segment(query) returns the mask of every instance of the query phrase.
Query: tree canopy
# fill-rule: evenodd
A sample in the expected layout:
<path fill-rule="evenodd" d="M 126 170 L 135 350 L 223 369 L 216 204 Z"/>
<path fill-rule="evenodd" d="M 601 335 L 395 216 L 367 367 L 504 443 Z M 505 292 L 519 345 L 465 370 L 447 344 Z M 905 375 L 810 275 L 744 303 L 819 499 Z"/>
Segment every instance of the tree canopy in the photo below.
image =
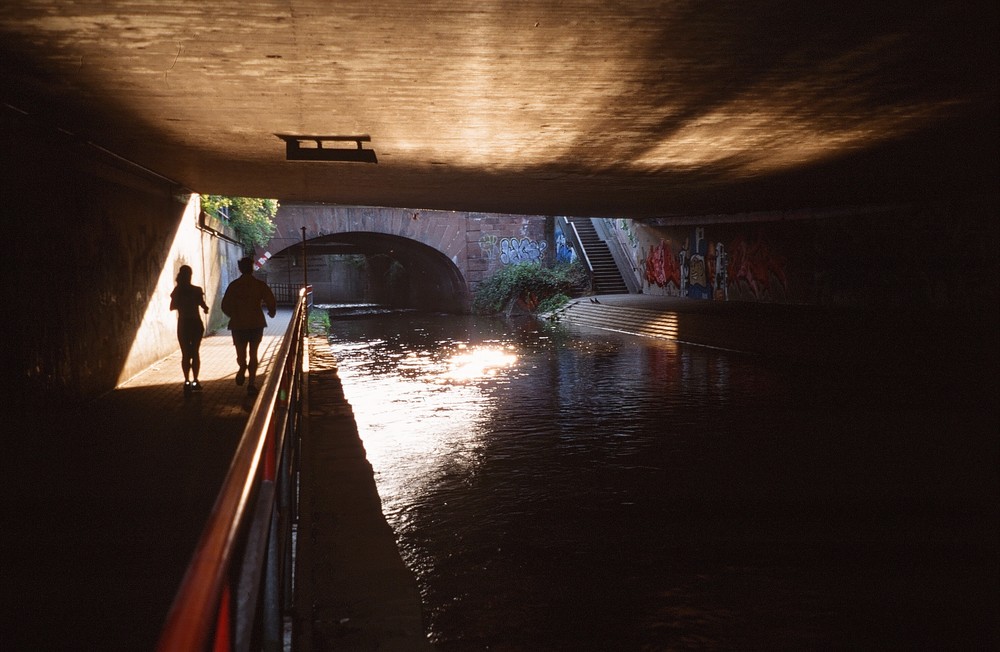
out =
<path fill-rule="evenodd" d="M 238 240 L 250 251 L 256 246 L 264 246 L 271 239 L 276 228 L 273 221 L 278 208 L 278 201 L 274 199 L 239 197 L 229 197 L 214 195 L 202 195 L 202 208 L 211 215 L 228 223 L 235 230 Z"/>

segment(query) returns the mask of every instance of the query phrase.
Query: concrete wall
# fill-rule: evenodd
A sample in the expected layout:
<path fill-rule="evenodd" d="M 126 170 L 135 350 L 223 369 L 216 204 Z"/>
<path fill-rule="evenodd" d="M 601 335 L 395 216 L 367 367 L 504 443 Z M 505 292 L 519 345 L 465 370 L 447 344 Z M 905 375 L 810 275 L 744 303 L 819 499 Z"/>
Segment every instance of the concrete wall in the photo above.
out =
<path fill-rule="evenodd" d="M 929 202 L 904 206 L 692 218 L 638 223 L 626 220 L 613 220 L 614 235 L 634 260 L 635 274 L 647 294 L 709 299 L 857 307 L 920 307 L 965 310 L 995 309 L 998 298 L 998 210 L 994 199 L 967 198 L 961 201 Z"/>
<path fill-rule="evenodd" d="M 239 276 L 237 261 L 243 254 L 243 247 L 200 227 L 200 203 L 198 195 L 193 195 L 187 203 L 163 267 L 149 298 L 146 312 L 138 329 L 118 380 L 123 382 L 177 349 L 176 331 L 177 315 L 168 308 L 178 269 L 185 264 L 191 266 L 194 272 L 192 282 L 205 290 L 209 313 L 204 319 L 207 332 L 225 329 L 229 319 L 221 312 L 222 295 L 230 282 Z"/>
<path fill-rule="evenodd" d="M 350 302 L 374 302 L 375 298 L 372 293 L 363 256 L 355 256 L 313 255 L 308 258 L 307 280 L 313 289 L 313 301 L 318 304 L 326 304 Z M 297 293 L 303 281 L 302 259 L 300 254 L 286 251 L 284 255 L 269 258 L 257 272 L 256 276 L 266 281 L 275 289 L 285 285 L 294 289 L 288 295 Z"/>
<path fill-rule="evenodd" d="M 167 180 L 129 164 L 70 135 L 33 122 L 15 111 L 3 110 L 0 125 L 0 193 L 6 239 L 5 328 L 9 345 L 4 347 L 4 386 L 15 396 L 28 400 L 81 399 L 101 394 L 148 365 L 176 350 L 176 316 L 169 311 L 169 295 L 178 266 L 187 263 L 193 267 L 195 282 L 204 285 L 213 310 L 209 321 L 214 327 L 222 324 L 218 306 L 219 289 L 236 273 L 235 265 L 222 262 L 239 254 L 240 249 L 198 227 L 198 196 L 191 197 Z"/>

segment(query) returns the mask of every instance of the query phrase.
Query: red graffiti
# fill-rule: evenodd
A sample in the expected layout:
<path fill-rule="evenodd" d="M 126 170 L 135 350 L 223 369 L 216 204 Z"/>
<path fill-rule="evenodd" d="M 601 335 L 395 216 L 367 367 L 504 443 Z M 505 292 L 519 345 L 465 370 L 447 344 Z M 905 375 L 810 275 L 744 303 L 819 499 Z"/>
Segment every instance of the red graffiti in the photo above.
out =
<path fill-rule="evenodd" d="M 758 237 L 754 243 L 749 244 L 744 240 L 739 240 L 730 247 L 730 257 L 728 271 L 731 278 L 747 283 L 756 298 L 761 298 L 769 291 L 772 279 L 777 280 L 783 289 L 787 289 L 786 264 L 784 259 L 772 253 L 766 244 Z"/>
<path fill-rule="evenodd" d="M 657 246 L 650 245 L 650 249 L 646 261 L 646 280 L 651 284 L 655 284 L 661 287 L 666 286 L 669 281 L 673 281 L 676 287 L 680 287 L 680 269 L 669 244 L 662 240 Z"/>

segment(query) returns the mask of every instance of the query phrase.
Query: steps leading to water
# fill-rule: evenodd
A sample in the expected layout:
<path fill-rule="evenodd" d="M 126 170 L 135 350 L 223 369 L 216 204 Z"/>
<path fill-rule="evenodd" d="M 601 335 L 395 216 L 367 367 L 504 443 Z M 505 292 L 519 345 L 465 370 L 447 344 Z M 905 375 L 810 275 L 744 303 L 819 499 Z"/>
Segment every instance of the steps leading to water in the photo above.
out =
<path fill-rule="evenodd" d="M 621 306 L 610 306 L 593 302 L 588 298 L 582 298 L 572 303 L 565 308 L 553 314 L 552 318 L 556 320 L 566 320 L 578 325 L 634 335 L 672 340 L 676 340 L 678 336 L 678 318 L 676 314 Z"/>

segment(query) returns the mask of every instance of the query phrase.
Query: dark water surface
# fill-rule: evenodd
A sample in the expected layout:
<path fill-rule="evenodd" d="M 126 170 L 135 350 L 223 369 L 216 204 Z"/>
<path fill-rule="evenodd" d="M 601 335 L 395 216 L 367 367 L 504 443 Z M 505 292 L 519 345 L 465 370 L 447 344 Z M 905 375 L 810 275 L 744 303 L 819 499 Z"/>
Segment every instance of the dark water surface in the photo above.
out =
<path fill-rule="evenodd" d="M 960 390 L 948 395 L 911 390 L 905 375 L 834 374 L 744 354 L 565 327 L 554 330 L 530 320 L 515 322 L 412 313 L 334 320 L 331 341 L 391 526 L 422 591 L 430 638 L 443 650 L 900 649 L 968 649 L 997 643 L 997 411 Z"/>

